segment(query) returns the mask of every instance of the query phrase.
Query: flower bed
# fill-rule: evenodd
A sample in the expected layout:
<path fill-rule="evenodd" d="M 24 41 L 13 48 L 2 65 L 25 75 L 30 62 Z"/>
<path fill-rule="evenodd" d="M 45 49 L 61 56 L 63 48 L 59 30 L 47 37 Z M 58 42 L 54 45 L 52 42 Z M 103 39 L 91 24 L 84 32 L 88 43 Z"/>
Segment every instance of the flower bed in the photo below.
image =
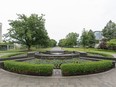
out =
<path fill-rule="evenodd" d="M 42 59 L 35 59 L 27 61 L 26 62 L 34 64 L 53 64 L 54 65 L 54 69 L 60 69 L 60 67 L 62 64 L 73 63 L 78 63 L 87 62 L 87 60 L 81 60 L 78 58 L 73 58 L 73 59 L 59 60 L 58 59 L 54 60 Z"/>

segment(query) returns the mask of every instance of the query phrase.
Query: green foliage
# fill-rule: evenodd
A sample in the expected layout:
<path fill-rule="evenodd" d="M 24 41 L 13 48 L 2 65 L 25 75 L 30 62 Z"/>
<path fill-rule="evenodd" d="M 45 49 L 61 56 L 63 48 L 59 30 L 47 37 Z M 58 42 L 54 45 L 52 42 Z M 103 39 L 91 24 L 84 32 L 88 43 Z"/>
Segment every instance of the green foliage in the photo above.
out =
<path fill-rule="evenodd" d="M 107 49 L 107 45 L 106 41 L 108 41 L 104 38 L 105 39 L 102 39 L 98 47 L 98 48 L 103 49 Z"/>
<path fill-rule="evenodd" d="M 9 25 L 12 27 L 9 29 L 8 28 L 8 32 L 5 36 L 7 37 L 5 38 L 11 38 L 10 40 L 10 42 L 12 38 L 12 42 L 14 42 L 25 45 L 29 48 L 27 49 L 30 50 L 31 46 L 34 45 L 38 45 L 47 46 L 49 37 L 48 38 L 47 31 L 45 29 L 45 19 L 43 17 L 44 15 L 39 16 L 36 14 L 31 14 L 31 16 L 27 17 L 26 15 L 22 14 L 23 15 L 18 14 L 18 19 L 16 20 L 10 20 L 9 23 L 10 21 Z"/>
<path fill-rule="evenodd" d="M 84 28 L 82 33 L 81 40 L 81 45 L 84 47 L 88 46 L 88 33 Z"/>
<path fill-rule="evenodd" d="M 69 33 L 66 37 L 66 46 L 68 47 L 72 47 L 77 45 L 77 41 L 79 34 L 73 32 Z"/>
<path fill-rule="evenodd" d="M 55 47 L 57 45 L 57 41 L 53 40 L 55 39 L 50 39 L 49 43 L 50 45 L 50 47 Z"/>
<path fill-rule="evenodd" d="M 5 61 L 4 64 L 4 68 L 9 71 L 18 73 L 23 74 L 37 75 L 42 76 L 40 75 L 44 76 L 47 76 L 52 75 L 53 67 L 53 65 L 51 64 L 31 64 L 23 62 L 9 61 Z"/>
<path fill-rule="evenodd" d="M 109 49 L 116 50 L 116 39 L 111 39 L 111 40 L 107 42 L 107 45 Z"/>
<path fill-rule="evenodd" d="M 93 62 L 87 62 L 79 64 L 73 64 L 75 63 L 67 64 L 62 64 L 61 66 L 62 74 L 65 76 L 78 75 L 89 74 L 101 72 L 109 69 L 113 67 L 113 65 L 111 61 L 105 60 L 101 60 L 103 61 Z"/>
<path fill-rule="evenodd" d="M 107 38 L 108 40 L 115 39 L 116 37 L 116 24 L 110 20 L 107 24 L 102 31 L 103 32 L 103 36 Z"/>
<path fill-rule="evenodd" d="M 96 42 L 95 38 L 94 33 L 92 30 L 89 30 L 89 32 L 84 29 L 83 30 L 81 38 L 81 43 L 83 47 L 94 47 L 95 45 L 95 40 Z"/>
<path fill-rule="evenodd" d="M 99 55 L 100 56 L 112 58 L 114 57 L 110 54 L 105 53 L 101 52 L 96 52 L 92 51 L 94 52 L 90 51 L 92 52 L 87 52 L 90 53 L 91 56 L 93 53 L 93 56 L 97 55 L 98 56 Z"/>
<path fill-rule="evenodd" d="M 115 49 L 114 51 L 112 50 L 99 49 L 93 48 L 63 48 L 63 50 L 72 51 L 78 51 L 92 53 L 93 55 L 93 53 L 97 54 L 102 55 L 105 57 L 114 57 L 111 55 L 116 53 Z"/>
<path fill-rule="evenodd" d="M 68 34 L 65 38 L 66 39 L 61 39 L 59 42 L 59 46 L 61 46 L 64 47 L 62 46 L 68 47 L 72 47 L 77 45 L 77 40 L 79 36 L 79 34 L 72 32 Z"/>
<path fill-rule="evenodd" d="M 58 46 L 62 47 L 66 47 L 66 39 L 60 39 L 58 45 Z"/>
<path fill-rule="evenodd" d="M 77 59 L 73 59 L 61 60 L 56 60 L 58 59 L 52 60 L 46 60 L 48 59 L 44 60 L 46 59 L 42 60 L 44 59 L 38 59 L 26 61 L 29 63 L 36 64 L 53 64 L 55 69 L 59 69 L 61 65 L 61 64 L 70 63 L 79 63 L 84 61 L 80 61 L 76 58 Z"/>
<path fill-rule="evenodd" d="M 96 43 L 94 32 L 91 30 L 89 30 L 88 35 L 88 46 L 90 47 L 94 47 L 95 45 L 95 41 Z"/>

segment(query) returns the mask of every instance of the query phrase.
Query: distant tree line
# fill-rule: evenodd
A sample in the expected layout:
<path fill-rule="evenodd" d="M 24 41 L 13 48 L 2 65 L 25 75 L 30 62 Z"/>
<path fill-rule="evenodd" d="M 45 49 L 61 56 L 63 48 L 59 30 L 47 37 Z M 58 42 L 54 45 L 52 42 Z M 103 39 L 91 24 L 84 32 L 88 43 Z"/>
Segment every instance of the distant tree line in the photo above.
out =
<path fill-rule="evenodd" d="M 66 36 L 64 39 L 59 40 L 59 41 L 58 45 L 62 47 L 72 47 L 77 45 L 77 40 L 79 36 L 79 34 L 72 32 L 67 35 Z"/>
<path fill-rule="evenodd" d="M 79 34 L 75 33 L 72 33 L 74 32 L 68 34 L 64 39 L 59 40 L 59 41 L 58 45 L 62 47 L 74 47 L 80 45 L 78 46 L 87 47 L 95 47 L 95 44 L 98 43 L 98 40 L 95 39 L 95 35 L 93 31 L 91 29 L 88 31 L 84 29 L 86 28 L 84 28 L 81 35 L 80 39 L 78 39 Z M 102 40 L 101 40 L 98 48 L 105 49 L 107 49 L 116 50 L 116 24 L 110 20 L 106 25 L 102 31 L 101 31 L 103 36 Z"/>
<path fill-rule="evenodd" d="M 9 20 L 9 25 L 12 26 L 8 29 L 8 33 L 4 34 L 4 40 L 5 42 L 16 43 L 24 45 L 30 50 L 32 46 L 41 47 L 53 47 L 57 45 L 57 41 L 53 39 L 49 38 L 47 31 L 45 28 L 45 21 L 44 16 L 43 14 L 39 16 L 36 14 L 31 14 L 29 17 L 23 14 L 19 14 L 16 16 L 18 16 L 17 20 Z M 72 32 L 66 35 L 66 37 L 62 39 L 60 39 L 58 45 L 62 47 L 75 47 L 79 46 L 86 47 L 94 47 L 96 43 L 97 42 L 95 38 L 94 33 L 91 29 L 88 31 L 84 29 L 83 30 L 79 40 L 79 34 L 75 32 Z M 102 41 L 101 42 L 99 47 L 103 49 L 111 49 L 116 50 L 116 24 L 110 20 L 106 25 L 102 31 L 104 37 Z"/>
<path fill-rule="evenodd" d="M 84 47 L 94 47 L 95 43 L 95 39 L 94 32 L 92 30 L 86 31 L 84 28 L 82 34 L 82 35 L 79 41 L 79 38 L 78 40 L 79 34 L 73 32 L 68 34 L 64 39 L 59 40 L 59 44 L 58 45 L 62 47 L 75 47 L 79 45 L 79 44 Z"/>

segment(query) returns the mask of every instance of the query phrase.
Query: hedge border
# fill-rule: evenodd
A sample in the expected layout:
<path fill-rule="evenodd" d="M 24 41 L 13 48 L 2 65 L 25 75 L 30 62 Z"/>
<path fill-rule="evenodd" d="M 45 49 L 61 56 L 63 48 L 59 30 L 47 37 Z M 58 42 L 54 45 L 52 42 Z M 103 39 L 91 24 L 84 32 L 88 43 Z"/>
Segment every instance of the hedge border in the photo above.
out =
<path fill-rule="evenodd" d="M 84 75 L 98 73 L 109 70 L 110 69 L 114 67 L 115 66 L 114 62 L 107 60 L 100 60 L 102 61 L 93 62 L 89 62 L 78 64 L 71 63 L 69 64 L 62 64 L 61 67 L 62 75 L 65 76 L 71 76 L 80 75 Z"/>
<path fill-rule="evenodd" d="M 8 71 L 17 73 L 22 74 L 32 75 L 43 76 L 51 76 L 53 72 L 53 65 L 51 64 L 32 64 L 23 62 L 9 61 L 4 61 L 4 67 L 2 67 L 6 70 L 8 70 Z"/>

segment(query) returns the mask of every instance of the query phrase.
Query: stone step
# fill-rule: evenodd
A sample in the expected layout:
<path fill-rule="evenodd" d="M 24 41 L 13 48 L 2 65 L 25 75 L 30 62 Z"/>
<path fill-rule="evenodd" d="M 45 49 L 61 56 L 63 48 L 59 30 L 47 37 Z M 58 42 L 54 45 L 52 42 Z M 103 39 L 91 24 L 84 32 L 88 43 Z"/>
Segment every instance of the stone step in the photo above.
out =
<path fill-rule="evenodd" d="M 54 69 L 53 72 L 53 76 L 62 76 L 61 69 Z"/>

